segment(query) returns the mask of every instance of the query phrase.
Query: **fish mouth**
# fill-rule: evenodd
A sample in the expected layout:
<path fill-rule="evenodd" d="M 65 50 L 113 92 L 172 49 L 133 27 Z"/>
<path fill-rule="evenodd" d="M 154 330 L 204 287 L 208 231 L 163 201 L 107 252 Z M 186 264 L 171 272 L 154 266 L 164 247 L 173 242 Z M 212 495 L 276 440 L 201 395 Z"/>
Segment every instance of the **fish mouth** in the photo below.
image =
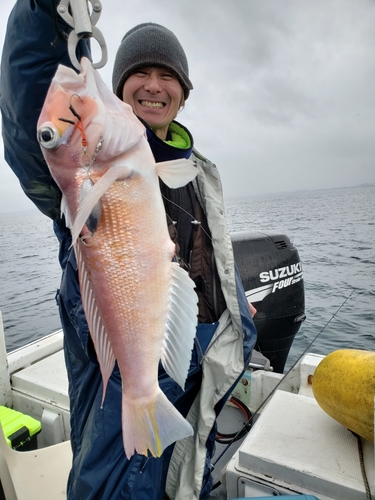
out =
<path fill-rule="evenodd" d="M 144 107 L 156 109 L 161 109 L 165 107 L 166 105 L 164 102 L 158 101 L 138 100 L 139 104 Z"/>

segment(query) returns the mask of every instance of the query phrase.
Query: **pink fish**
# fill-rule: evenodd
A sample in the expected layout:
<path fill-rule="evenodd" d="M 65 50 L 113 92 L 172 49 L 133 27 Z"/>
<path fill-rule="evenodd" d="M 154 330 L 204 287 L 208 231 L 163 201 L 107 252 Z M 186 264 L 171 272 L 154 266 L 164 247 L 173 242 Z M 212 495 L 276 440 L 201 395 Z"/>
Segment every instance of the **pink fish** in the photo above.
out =
<path fill-rule="evenodd" d="M 136 452 L 146 455 L 160 456 L 165 448 L 174 442 L 193 434 L 192 427 L 166 398 L 158 386 L 158 366 L 160 359 L 166 371 L 183 389 L 188 371 L 197 323 L 197 299 L 192 280 L 173 260 L 175 247 L 168 234 L 165 212 L 159 187 L 158 176 L 173 189 L 184 185 L 195 177 L 197 169 L 190 160 L 156 163 L 146 139 L 144 127 L 133 113 L 131 107 L 118 99 L 105 85 L 87 59 L 81 59 L 82 70 L 80 74 L 60 64 L 50 87 L 38 123 L 38 140 L 52 175 L 63 194 L 62 209 L 71 232 L 78 265 L 82 302 L 99 362 L 103 380 L 103 405 L 108 381 L 117 359 L 122 379 L 122 422 L 124 449 L 128 458 Z"/>

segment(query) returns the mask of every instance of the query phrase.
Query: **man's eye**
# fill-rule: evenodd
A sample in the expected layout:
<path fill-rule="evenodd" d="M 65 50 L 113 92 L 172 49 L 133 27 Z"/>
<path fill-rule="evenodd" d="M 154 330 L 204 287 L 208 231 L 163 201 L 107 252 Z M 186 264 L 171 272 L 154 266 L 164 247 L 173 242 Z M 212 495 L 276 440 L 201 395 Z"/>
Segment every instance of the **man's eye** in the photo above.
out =
<path fill-rule="evenodd" d="M 173 74 L 169 73 L 165 73 L 161 76 L 165 79 L 175 79 L 175 76 Z"/>

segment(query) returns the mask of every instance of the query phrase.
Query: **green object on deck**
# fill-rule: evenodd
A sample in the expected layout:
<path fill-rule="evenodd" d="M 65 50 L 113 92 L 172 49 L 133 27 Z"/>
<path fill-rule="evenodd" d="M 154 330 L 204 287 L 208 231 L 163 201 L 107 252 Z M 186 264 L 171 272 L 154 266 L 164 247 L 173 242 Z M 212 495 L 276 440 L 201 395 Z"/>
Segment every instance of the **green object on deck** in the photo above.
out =
<path fill-rule="evenodd" d="M 22 413 L 4 406 L 0 406 L 0 422 L 7 442 L 10 447 L 18 451 L 26 451 L 36 449 L 37 445 L 36 436 L 41 430 L 41 422 L 33 418 Z"/>

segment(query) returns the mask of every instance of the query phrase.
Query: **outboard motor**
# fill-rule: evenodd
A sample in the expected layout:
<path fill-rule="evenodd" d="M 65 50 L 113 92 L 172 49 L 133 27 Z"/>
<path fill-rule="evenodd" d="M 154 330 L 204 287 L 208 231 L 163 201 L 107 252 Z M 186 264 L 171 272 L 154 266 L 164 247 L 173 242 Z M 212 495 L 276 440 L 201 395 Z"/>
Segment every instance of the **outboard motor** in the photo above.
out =
<path fill-rule="evenodd" d="M 303 274 L 298 252 L 286 235 L 275 233 L 270 234 L 247 232 L 237 232 L 231 234 L 235 259 L 240 273 L 247 298 L 258 311 L 253 318 L 258 334 L 256 349 L 269 359 L 274 371 L 282 373 L 292 344 L 301 324 L 306 319 L 305 312 Z"/>

